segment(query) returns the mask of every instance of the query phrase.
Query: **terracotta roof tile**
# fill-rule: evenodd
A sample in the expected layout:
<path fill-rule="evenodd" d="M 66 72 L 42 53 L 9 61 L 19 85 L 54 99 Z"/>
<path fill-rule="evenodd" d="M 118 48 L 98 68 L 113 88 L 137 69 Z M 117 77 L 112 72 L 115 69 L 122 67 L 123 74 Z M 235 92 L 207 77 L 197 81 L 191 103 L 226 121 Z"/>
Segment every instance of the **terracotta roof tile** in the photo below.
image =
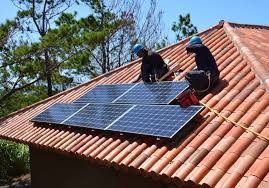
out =
<path fill-rule="evenodd" d="M 258 157 L 262 152 L 268 145 L 268 142 L 267 142 L 263 140 L 256 140 L 252 142 L 248 147 L 241 155 L 242 156 L 250 156 L 256 159 L 258 158 Z"/>
<path fill-rule="evenodd" d="M 143 163 L 144 162 L 156 151 L 157 147 L 156 145 L 153 145 L 147 148 L 128 166 L 130 166 L 135 168 L 139 168 Z"/>
<path fill-rule="evenodd" d="M 114 143 L 112 146 L 113 139 L 114 138 L 110 138 L 108 139 L 98 147 L 89 154 L 90 157 L 95 158 L 98 154 L 102 152 L 107 148 L 113 147 L 113 145 L 115 145 Z M 117 145 L 117 142 L 116 143 Z"/>
<path fill-rule="evenodd" d="M 152 168 L 151 171 L 156 173 L 160 173 L 161 174 L 165 172 L 169 166 L 169 164 L 172 164 L 172 160 L 178 155 L 179 151 L 180 153 L 183 149 L 183 147 L 176 147 L 178 148 L 174 148 L 166 152 L 166 154 L 157 162 L 156 163 Z"/>
<path fill-rule="evenodd" d="M 88 148 L 87 146 L 87 148 L 82 154 L 88 157 L 89 155 L 90 157 L 90 154 L 100 146 L 103 147 L 101 146 L 106 140 L 106 138 L 104 137 L 100 138 L 95 142 L 91 141 L 90 140 L 91 144 Z"/>
<path fill-rule="evenodd" d="M 143 144 L 139 145 L 134 149 L 127 154 L 126 158 L 124 158 L 122 162 L 119 164 L 126 166 L 128 165 L 129 166 L 133 161 L 137 159 L 138 155 L 139 157 L 141 153 L 146 149 L 147 149 L 148 145 L 145 143 L 141 143 Z"/>
<path fill-rule="evenodd" d="M 269 187 L 269 183 L 265 181 L 261 181 L 261 182 L 258 186 L 258 188 L 265 188 Z"/>
<path fill-rule="evenodd" d="M 244 187 L 249 188 L 258 187 L 258 186 L 261 182 L 261 181 L 258 177 L 254 176 L 251 176 L 247 177 L 247 179 L 244 185 Z"/>
<path fill-rule="evenodd" d="M 160 148 L 155 151 L 152 155 L 148 157 L 147 161 L 145 161 L 143 165 L 139 168 L 146 170 L 144 171 L 150 171 L 150 170 L 156 163 L 168 150 L 169 149 L 165 146 L 164 146 Z"/>
<path fill-rule="evenodd" d="M 269 172 L 268 172 L 263 181 L 268 182 L 269 182 Z"/>
<path fill-rule="evenodd" d="M 240 173 L 234 172 L 230 174 L 228 174 L 228 179 L 227 177 L 225 182 L 222 182 L 224 183 L 220 186 L 223 187 L 228 187 L 226 188 L 231 187 L 235 187 L 238 182 L 240 181 L 241 177 L 242 177 Z"/>
<path fill-rule="evenodd" d="M 214 187 L 221 178 L 225 173 L 225 172 L 219 169 L 212 169 L 214 170 L 210 170 L 207 174 L 207 175 L 203 177 L 203 178 L 200 182 L 201 184 L 205 184 L 210 186 L 213 187 Z"/>
<path fill-rule="evenodd" d="M 177 136 L 169 142 L 159 141 L 149 138 L 96 131 L 59 126 L 43 124 L 39 126 L 32 124 L 29 120 L 53 104 L 60 102 L 72 102 L 84 94 L 97 84 L 131 83 L 140 72 L 140 59 L 133 62 L 93 79 L 86 83 L 67 90 L 52 97 L 11 114 L 1 119 L 0 130 L 0 137 L 17 141 L 43 148 L 55 150 L 74 156 L 78 155 L 101 164 L 111 165 L 120 170 L 129 170 L 167 182 L 173 182 L 179 185 L 186 185 L 197 187 L 197 184 L 219 187 L 267 187 L 269 179 L 269 151 L 268 142 L 226 121 L 207 109 L 203 110 L 186 129 L 181 131 L 182 135 Z M 261 134 L 269 137 L 269 57 L 268 53 L 269 45 L 269 27 L 265 26 L 250 25 L 223 22 L 204 31 L 199 34 L 216 59 L 220 73 L 221 80 L 217 86 L 201 100 L 224 116 L 247 127 Z M 188 38 L 159 51 L 163 58 L 169 60 L 169 66 L 174 67 L 173 71 L 180 69 L 184 70 L 174 80 L 182 80 L 187 71 L 195 68 L 194 56 L 187 56 L 185 48 Z"/>
<path fill-rule="evenodd" d="M 238 157 L 239 156 L 234 153 L 224 153 L 224 156 L 223 154 L 222 159 L 226 159 L 224 160 L 220 160 L 216 163 L 215 167 L 218 169 L 220 169 L 224 171 L 224 172 L 228 171 L 228 170 L 231 166 L 236 160 Z"/>
<path fill-rule="evenodd" d="M 241 157 L 237 159 L 237 160 L 229 170 L 231 172 L 236 172 L 240 174 L 242 175 L 240 176 L 243 176 L 254 162 L 255 160 L 256 159 L 250 156 L 244 156 L 246 157 Z"/>
<path fill-rule="evenodd" d="M 76 139 L 68 146 L 64 149 L 69 152 L 71 151 L 73 152 L 75 151 L 71 149 L 75 148 L 75 146 L 83 141 L 83 139 L 84 139 L 88 136 L 85 134 L 80 135 L 77 139 Z"/>
<path fill-rule="evenodd" d="M 110 161 L 117 156 L 118 156 L 118 155 L 122 150 L 128 146 L 129 142 L 128 140 L 127 140 L 123 142 L 119 139 L 115 141 L 112 147 L 111 146 L 106 148 L 105 150 L 98 154 L 96 158 L 105 160 L 106 161 Z"/>
<path fill-rule="evenodd" d="M 109 154 L 113 152 L 111 151 L 117 150 L 115 151 L 119 150 L 119 149 L 124 147 L 125 144 L 126 146 L 128 142 L 123 142 L 121 146 L 120 143 L 121 145 L 121 140 L 119 139 L 115 140 L 111 143 L 111 144 L 106 147 L 101 151 L 99 152 L 95 152 L 97 153 L 93 156 L 96 156 L 97 159 L 103 159 Z M 120 145 L 121 147 L 118 146 Z"/>
<path fill-rule="evenodd" d="M 246 184 L 247 177 L 242 177 L 238 183 L 237 182 L 236 188 L 243 187 L 244 187 L 245 182 Z"/>
<path fill-rule="evenodd" d="M 43 139 L 41 136 L 38 140 L 35 141 L 36 144 L 43 145 L 47 146 L 52 147 L 55 145 L 60 141 L 66 136 L 70 133 L 65 130 L 60 131 L 52 129 L 52 130 L 45 135 L 43 135 Z"/>

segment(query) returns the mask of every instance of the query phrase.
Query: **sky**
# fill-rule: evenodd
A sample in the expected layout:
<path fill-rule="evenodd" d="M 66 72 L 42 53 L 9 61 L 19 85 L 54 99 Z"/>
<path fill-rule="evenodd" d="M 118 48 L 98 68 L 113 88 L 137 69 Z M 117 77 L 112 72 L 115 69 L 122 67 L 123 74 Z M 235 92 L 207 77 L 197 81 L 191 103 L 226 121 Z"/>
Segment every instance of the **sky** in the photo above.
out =
<path fill-rule="evenodd" d="M 192 23 L 198 28 L 198 32 L 204 30 L 216 24 L 221 20 L 222 20 L 247 24 L 252 24 L 269 25 L 269 13 L 268 9 L 269 5 L 269 1 L 267 0 L 210 0 L 158 0 L 158 7 L 164 11 L 163 19 L 166 24 L 166 31 L 170 37 L 175 34 L 171 32 L 171 27 L 173 23 L 178 20 L 178 15 L 190 13 Z"/>
<path fill-rule="evenodd" d="M 269 25 L 269 13 L 268 9 L 269 5 L 269 1 L 267 0 L 203 0 L 157 0 L 158 6 L 158 10 L 162 10 L 164 12 L 163 17 L 164 30 L 163 33 L 168 36 L 168 38 L 171 42 L 175 42 L 175 34 L 171 30 L 172 23 L 178 20 L 178 16 L 181 14 L 186 15 L 184 14 L 190 13 L 192 23 L 198 28 L 198 32 L 204 30 L 216 24 L 221 20 L 248 24 L 252 24 Z M 0 8 L 0 23 L 4 23 L 6 19 L 11 19 L 15 17 L 17 9 L 12 3 L 11 0 L 2 0 Z M 85 9 L 79 8 L 77 11 L 81 13 L 81 15 L 86 15 Z"/>

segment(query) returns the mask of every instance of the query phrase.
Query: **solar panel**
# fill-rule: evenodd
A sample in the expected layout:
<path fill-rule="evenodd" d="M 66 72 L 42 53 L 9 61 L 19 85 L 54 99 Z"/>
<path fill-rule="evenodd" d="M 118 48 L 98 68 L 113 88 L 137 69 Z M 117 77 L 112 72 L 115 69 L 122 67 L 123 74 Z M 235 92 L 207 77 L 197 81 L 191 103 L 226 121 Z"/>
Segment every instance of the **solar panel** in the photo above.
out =
<path fill-rule="evenodd" d="M 188 83 L 185 81 L 181 81 L 177 82 L 159 82 L 147 84 L 138 84 L 133 87 L 127 92 L 123 95 L 114 101 L 113 103 L 117 103 L 136 104 L 168 104 L 173 100 L 188 87 Z"/>
<path fill-rule="evenodd" d="M 98 129 L 104 129 L 115 121 L 123 115 L 129 110 L 133 107 L 133 105 L 129 105 L 105 104 L 88 104 L 88 105 L 77 113 L 67 120 L 63 121 L 62 124 L 70 125 L 75 126 L 91 128 Z"/>
<path fill-rule="evenodd" d="M 59 124 L 64 120 L 69 117 L 80 109 L 87 104 L 80 104 L 68 103 L 70 104 L 64 103 L 57 103 L 52 106 L 38 115 L 33 118 L 32 121 L 37 122 L 52 123 Z"/>
<path fill-rule="evenodd" d="M 135 85 L 136 84 L 115 84 L 113 85 L 98 85 L 92 89 L 84 95 L 75 101 L 73 102 L 76 103 L 110 103 L 122 95 Z"/>
<path fill-rule="evenodd" d="M 135 105 L 135 107 L 111 125 L 105 129 L 109 130 L 128 133 L 132 133 L 144 135 L 149 135 L 158 137 L 171 138 L 199 112 L 202 110 L 202 106 L 193 106 L 182 108 L 176 105 Z"/>

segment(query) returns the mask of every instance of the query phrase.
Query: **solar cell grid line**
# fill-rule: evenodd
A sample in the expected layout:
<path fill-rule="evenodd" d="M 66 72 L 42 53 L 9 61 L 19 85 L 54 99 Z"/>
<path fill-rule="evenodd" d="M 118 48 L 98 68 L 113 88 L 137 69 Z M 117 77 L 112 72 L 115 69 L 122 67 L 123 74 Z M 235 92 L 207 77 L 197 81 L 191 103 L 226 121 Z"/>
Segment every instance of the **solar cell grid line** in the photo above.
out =
<path fill-rule="evenodd" d="M 34 117 L 31 121 L 36 122 L 50 123 L 59 124 L 67 118 L 69 117 L 80 109 L 84 106 L 87 105 L 82 103 L 77 104 L 71 103 L 56 103 L 41 113 Z"/>
<path fill-rule="evenodd" d="M 123 114 L 134 105 L 130 105 L 124 104 L 126 105 L 112 104 L 90 104 L 84 108 L 69 119 L 63 123 L 66 125 L 90 128 L 103 130 Z"/>
<path fill-rule="evenodd" d="M 66 121 L 73 117 L 74 115 L 78 113 L 82 110 L 89 105 L 90 105 L 90 103 L 86 103 L 84 106 L 74 113 L 61 122 L 60 124 L 62 124 Z"/>
<path fill-rule="evenodd" d="M 134 105 L 132 106 L 126 111 L 116 119 L 109 125 L 104 129 L 106 130 L 110 128 L 110 126 L 111 126 L 117 121 L 125 115 L 135 107 L 137 105 Z"/>
<path fill-rule="evenodd" d="M 116 100 L 115 99 L 114 103 L 125 104 L 168 104 L 172 102 L 176 97 L 186 89 L 187 89 L 189 85 L 186 81 L 168 81 L 164 82 L 160 82 L 152 83 L 141 84 L 135 85 L 132 89 L 122 96 Z"/>
<path fill-rule="evenodd" d="M 108 128 L 108 130 L 129 133 L 133 133 L 137 134 L 153 136 L 165 138 L 171 138 L 183 127 L 198 113 L 199 113 L 202 108 L 201 106 L 193 106 L 182 108 L 176 105 L 137 105 L 131 110 L 121 118 Z"/>
<path fill-rule="evenodd" d="M 127 93 L 132 89 L 138 84 L 140 83 L 137 83 L 135 84 L 122 94 L 112 101 L 112 103 L 116 103 L 114 102 L 116 101 L 120 98 Z"/>
<path fill-rule="evenodd" d="M 98 85 L 93 88 L 84 95 L 75 101 L 73 102 L 76 103 L 110 103 L 114 101 L 117 98 L 130 89 L 135 84 L 113 84 L 109 85 Z"/>

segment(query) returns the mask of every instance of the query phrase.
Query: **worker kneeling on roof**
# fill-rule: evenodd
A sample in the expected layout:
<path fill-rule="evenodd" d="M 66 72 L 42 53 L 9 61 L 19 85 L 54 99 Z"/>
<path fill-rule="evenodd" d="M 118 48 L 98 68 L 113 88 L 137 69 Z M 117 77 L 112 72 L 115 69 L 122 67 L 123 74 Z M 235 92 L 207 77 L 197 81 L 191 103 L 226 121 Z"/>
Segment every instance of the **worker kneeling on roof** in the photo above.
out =
<path fill-rule="evenodd" d="M 220 73 L 219 71 L 215 60 L 209 49 L 204 45 L 203 45 L 201 40 L 199 36 L 195 36 L 190 39 L 189 43 L 186 48 L 187 52 L 187 54 L 194 53 L 195 55 L 195 60 L 197 67 L 197 69 L 190 71 L 186 73 L 185 78 L 190 84 L 191 87 L 197 92 L 205 92 L 214 87 L 219 79 L 219 75 Z"/>
<path fill-rule="evenodd" d="M 139 76 L 134 82 L 138 82 L 142 77 L 143 82 L 149 83 L 151 82 L 155 82 L 168 72 L 169 70 L 167 65 L 159 54 L 155 52 L 150 51 L 147 49 L 141 44 L 136 44 L 133 48 L 132 52 L 135 53 L 138 57 L 142 58 L 141 71 L 140 75 Z"/>

